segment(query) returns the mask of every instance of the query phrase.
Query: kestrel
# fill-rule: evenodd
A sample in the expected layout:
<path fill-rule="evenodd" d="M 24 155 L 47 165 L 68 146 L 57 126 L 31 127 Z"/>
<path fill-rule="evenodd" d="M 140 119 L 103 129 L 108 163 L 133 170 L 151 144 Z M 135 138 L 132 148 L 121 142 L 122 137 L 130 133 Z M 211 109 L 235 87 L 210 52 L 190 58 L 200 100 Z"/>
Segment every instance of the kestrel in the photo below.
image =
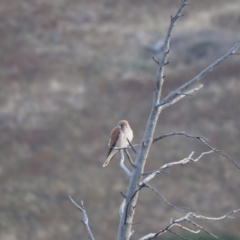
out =
<path fill-rule="evenodd" d="M 133 132 L 128 122 L 129 121 L 123 120 L 119 121 L 119 122 L 117 127 L 113 128 L 110 134 L 109 144 L 109 150 L 105 161 L 103 165 L 103 167 L 106 167 L 109 163 L 112 158 L 118 153 L 119 149 L 115 149 L 115 147 L 119 148 L 123 148 L 129 146 L 128 140 L 131 142 L 133 138 Z"/>

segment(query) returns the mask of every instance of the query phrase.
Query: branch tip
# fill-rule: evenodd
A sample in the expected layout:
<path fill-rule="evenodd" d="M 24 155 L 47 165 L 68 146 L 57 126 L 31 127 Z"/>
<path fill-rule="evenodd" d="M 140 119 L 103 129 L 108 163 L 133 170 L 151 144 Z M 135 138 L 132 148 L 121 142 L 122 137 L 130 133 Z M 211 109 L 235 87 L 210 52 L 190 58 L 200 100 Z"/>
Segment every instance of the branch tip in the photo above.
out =
<path fill-rule="evenodd" d="M 120 193 L 125 200 L 126 196 L 127 195 L 123 194 L 123 192 L 120 192 Z"/>
<path fill-rule="evenodd" d="M 160 63 L 153 55 L 152 59 L 159 65 Z"/>

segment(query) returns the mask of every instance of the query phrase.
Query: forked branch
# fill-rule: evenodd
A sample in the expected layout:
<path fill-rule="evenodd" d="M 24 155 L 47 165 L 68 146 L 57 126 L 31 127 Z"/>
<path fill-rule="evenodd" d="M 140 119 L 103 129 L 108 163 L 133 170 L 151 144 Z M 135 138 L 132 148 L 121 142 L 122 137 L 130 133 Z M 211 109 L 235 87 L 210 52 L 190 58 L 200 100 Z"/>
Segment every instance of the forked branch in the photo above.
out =
<path fill-rule="evenodd" d="M 88 217 L 86 211 L 84 207 L 84 205 L 83 201 L 81 201 L 81 205 L 78 205 L 71 197 L 70 195 L 69 198 L 70 200 L 76 208 L 83 214 L 83 218 L 82 221 L 88 234 L 88 238 L 91 240 L 95 240 L 92 233 L 88 223 L 89 221 L 88 222 Z"/>
<path fill-rule="evenodd" d="M 126 203 L 122 209 L 122 213 L 120 216 L 118 235 L 117 240 L 129 240 L 132 232 L 131 230 L 140 188 L 156 175 L 166 168 L 171 166 L 163 166 L 159 169 L 152 172 L 142 181 L 143 174 L 145 165 L 151 145 L 153 142 L 153 137 L 159 116 L 162 110 L 167 107 L 170 106 L 183 98 L 192 94 L 200 89 L 202 85 L 196 87 L 191 90 L 187 90 L 194 84 L 201 79 L 218 65 L 231 55 L 235 54 L 240 45 L 240 41 L 235 44 L 227 53 L 204 70 L 191 80 L 184 84 L 174 91 L 169 93 L 161 102 L 161 96 L 164 80 L 164 68 L 168 62 L 167 63 L 167 58 L 170 51 L 170 38 L 175 23 L 180 16 L 182 16 L 182 11 L 185 6 L 188 5 L 187 0 L 181 0 L 181 3 L 175 15 L 171 19 L 167 34 L 165 38 L 161 60 L 154 59 L 158 66 L 151 111 L 148 120 L 141 145 L 137 152 L 136 159 L 134 163 L 135 166 L 132 170 L 128 187 L 125 199 Z M 185 164 L 188 162 L 198 161 L 201 157 L 194 159 L 190 156 L 187 160 L 185 159 L 177 163 L 172 163 L 172 166 L 178 164 Z M 212 147 L 210 152 L 216 151 Z"/>
<path fill-rule="evenodd" d="M 181 4 L 175 15 L 171 17 L 170 25 L 169 25 L 167 33 L 163 46 L 163 51 L 162 58 L 159 62 L 157 59 L 153 58 L 154 61 L 158 64 L 158 68 L 157 72 L 155 88 L 153 102 L 154 106 L 158 104 L 159 104 L 160 99 L 163 85 L 164 81 L 164 67 L 168 64 L 167 59 L 168 55 L 170 52 L 170 40 L 174 25 L 178 18 L 182 16 L 182 11 L 185 6 L 188 5 L 187 0 L 181 0 Z"/>
<path fill-rule="evenodd" d="M 158 118 L 162 110 L 172 105 L 187 96 L 191 96 L 195 92 L 201 89 L 204 85 L 200 85 L 196 87 L 192 86 L 195 84 L 222 62 L 232 55 L 236 54 L 237 49 L 240 47 L 240 41 L 237 42 L 228 52 L 205 69 L 193 78 L 175 90 L 171 92 L 161 101 L 161 96 L 164 80 L 164 67 L 168 64 L 167 59 L 170 49 L 170 39 L 173 28 L 178 18 L 182 16 L 182 11 L 185 6 L 188 5 L 187 0 L 181 0 L 181 3 L 175 15 L 171 17 L 171 19 L 164 42 L 162 56 L 161 60 L 154 59 L 158 66 L 154 92 L 152 106 L 142 141 L 139 149 L 136 151 L 131 143 L 128 144 L 131 146 L 124 149 L 131 148 L 136 154 L 136 159 L 131 172 L 124 166 L 124 156 L 123 149 L 119 149 L 121 153 L 121 159 L 120 164 L 123 169 L 130 179 L 127 191 L 119 210 L 120 219 L 117 240 L 129 240 L 134 231 L 132 231 L 133 219 L 138 199 L 139 192 L 142 188 L 147 186 L 159 196 L 162 195 L 147 183 L 154 177 L 165 169 L 175 165 L 191 163 L 199 161 L 203 155 L 215 152 L 220 154 L 230 160 L 240 169 L 240 167 L 228 156 L 221 151 L 210 146 L 206 138 L 191 136 L 183 132 L 179 133 L 174 133 L 166 135 L 153 139 L 155 129 L 157 124 Z M 151 144 L 165 137 L 174 135 L 184 135 L 187 137 L 191 137 L 196 138 L 206 145 L 210 150 L 209 152 L 205 152 L 196 158 L 193 158 L 193 152 L 186 158 L 179 161 L 169 163 L 164 165 L 158 169 L 147 173 L 143 173 L 145 164 L 150 150 Z M 212 236 L 216 237 L 215 235 L 209 232 L 203 227 L 192 220 L 194 218 L 198 219 L 200 218 L 208 220 L 220 220 L 228 217 L 232 214 L 240 211 L 240 208 L 224 215 L 218 218 L 205 217 L 191 212 L 180 218 L 173 220 L 163 229 L 155 233 L 151 233 L 141 238 L 140 240 L 144 240 L 155 239 L 160 235 L 168 231 L 175 234 L 177 234 L 170 229 L 173 227 L 178 227 L 188 232 L 198 234 L 201 230 Z M 88 233 L 90 240 L 95 240 L 88 225 L 88 218 L 82 202 L 79 206 L 69 195 L 69 198 L 74 205 L 80 210 L 83 215 L 83 219 L 82 221 Z M 189 222 L 193 227 L 197 227 L 198 230 L 191 229 L 182 225 L 183 222 Z M 164 201 L 171 205 L 163 196 Z"/>
<path fill-rule="evenodd" d="M 201 153 L 197 158 L 194 158 L 192 157 L 194 153 L 193 151 L 188 157 L 178 161 L 172 162 L 165 164 L 158 169 L 142 174 L 145 175 L 149 175 L 139 184 L 145 184 L 155 177 L 156 175 L 160 173 L 165 169 L 169 168 L 176 165 L 183 165 L 189 163 L 194 163 L 200 160 L 204 155 L 209 154 L 215 152 L 212 150 L 210 151 Z"/>
<path fill-rule="evenodd" d="M 215 221 L 221 220 L 227 218 L 232 218 L 231 215 L 240 211 L 240 209 L 236 209 L 236 210 L 229 212 L 222 216 L 213 218 L 214 217 L 209 217 L 201 215 L 198 215 L 192 212 L 188 213 L 184 216 L 180 218 L 173 220 L 171 219 L 170 223 L 163 229 L 155 233 L 152 233 L 148 234 L 138 240 L 151 240 L 156 238 L 160 235 L 168 231 L 170 231 L 171 233 L 170 229 L 175 226 L 180 228 L 188 232 L 195 234 L 197 234 L 203 231 L 209 235 L 213 237 L 217 238 L 217 236 L 210 232 L 206 229 L 197 223 L 192 220 L 193 218 L 200 219 L 204 219 L 208 220 Z M 195 227 L 197 227 L 198 230 L 194 230 L 186 227 L 181 224 L 185 222 L 188 222 Z"/>
<path fill-rule="evenodd" d="M 120 165 L 121 167 L 128 176 L 129 177 L 131 177 L 131 173 L 128 169 L 124 164 L 125 157 L 124 156 L 124 152 L 122 148 L 120 151 L 121 156 Z"/>
<path fill-rule="evenodd" d="M 164 202 L 175 209 L 178 209 L 176 210 L 187 212 L 192 211 L 194 210 L 184 207 L 178 207 L 172 204 L 168 201 L 167 201 L 165 197 L 157 191 L 157 190 L 147 183 L 144 183 L 143 186 L 148 188 L 150 189 L 160 197 L 162 198 Z"/>
<path fill-rule="evenodd" d="M 204 77 L 210 72 L 217 66 L 229 57 L 229 56 L 237 54 L 236 53 L 236 52 L 240 46 L 240 41 L 238 41 L 229 51 L 220 58 L 216 60 L 216 61 L 206 68 L 192 79 L 187 82 L 178 88 L 174 91 L 169 93 L 158 105 L 158 107 L 163 106 L 170 103 L 182 93 L 186 90 Z"/>
<path fill-rule="evenodd" d="M 163 135 L 154 139 L 153 138 L 153 143 L 162 139 L 166 137 L 178 135 L 187 137 L 188 138 L 193 138 L 197 139 L 203 143 L 203 144 L 216 153 L 220 154 L 221 155 L 229 160 L 239 169 L 240 169 L 240 167 L 231 157 L 226 154 L 221 150 L 217 149 L 213 147 L 208 143 L 209 141 L 208 139 L 202 136 L 196 136 L 188 134 L 187 133 L 183 131 L 184 132 L 175 132 Z"/>
<path fill-rule="evenodd" d="M 180 100 L 187 96 L 192 96 L 192 94 L 200 90 L 203 86 L 203 84 L 200 84 L 200 85 L 184 93 L 180 93 L 178 94 L 179 96 L 175 98 L 168 103 L 164 104 L 162 107 L 162 109 L 166 108 L 174 104 Z"/>

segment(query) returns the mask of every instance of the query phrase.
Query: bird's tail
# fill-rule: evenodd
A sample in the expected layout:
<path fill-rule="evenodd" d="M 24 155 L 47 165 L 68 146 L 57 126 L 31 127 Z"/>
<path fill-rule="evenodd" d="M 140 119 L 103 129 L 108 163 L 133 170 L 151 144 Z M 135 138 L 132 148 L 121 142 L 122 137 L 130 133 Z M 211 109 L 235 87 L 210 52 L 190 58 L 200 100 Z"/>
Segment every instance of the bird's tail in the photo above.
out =
<path fill-rule="evenodd" d="M 106 159 L 103 165 L 103 167 L 106 167 L 109 163 L 111 159 L 115 156 L 118 151 L 119 150 L 113 149 L 109 154 Z"/>

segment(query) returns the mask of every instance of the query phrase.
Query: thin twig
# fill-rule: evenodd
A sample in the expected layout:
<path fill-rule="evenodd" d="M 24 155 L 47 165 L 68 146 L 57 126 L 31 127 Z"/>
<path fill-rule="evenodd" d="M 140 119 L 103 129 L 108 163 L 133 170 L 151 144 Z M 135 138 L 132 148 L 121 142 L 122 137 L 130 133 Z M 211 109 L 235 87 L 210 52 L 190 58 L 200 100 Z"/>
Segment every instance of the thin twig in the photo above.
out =
<path fill-rule="evenodd" d="M 136 155 L 137 153 L 137 152 L 134 147 L 131 143 L 127 137 L 127 142 L 128 140 L 129 145 L 134 152 Z"/>
<path fill-rule="evenodd" d="M 153 58 L 154 61 L 158 64 L 158 68 L 157 72 L 155 89 L 154 94 L 154 105 L 159 103 L 163 86 L 165 76 L 164 75 L 164 68 L 168 63 L 167 59 L 168 55 L 170 52 L 170 40 L 173 28 L 178 18 L 182 16 L 181 12 L 186 5 L 188 5 L 187 0 L 182 0 L 179 8 L 174 16 L 171 16 L 171 20 L 163 46 L 163 53 L 161 61 L 156 60 L 158 59 Z"/>
<path fill-rule="evenodd" d="M 126 207 L 126 213 L 128 209 L 131 202 L 139 191 L 143 188 L 143 184 L 142 186 L 138 186 L 140 187 L 135 191 L 134 192 L 127 204 Z M 128 223 L 127 222 L 127 216 L 126 214 L 124 224 Z"/>
<path fill-rule="evenodd" d="M 70 200 L 77 209 L 80 210 L 83 215 L 83 217 L 82 221 L 88 234 L 88 238 L 91 240 L 95 240 L 92 233 L 88 223 L 89 221 L 88 222 L 88 217 L 86 211 L 84 207 L 84 205 L 83 201 L 81 201 L 81 205 L 79 205 L 72 199 L 70 195 L 69 194 L 69 198 Z"/>
<path fill-rule="evenodd" d="M 229 57 L 229 56 L 237 54 L 235 53 L 240 46 L 240 41 L 238 41 L 229 51 L 220 58 L 216 60 L 216 61 L 206 68 L 192 79 L 187 82 L 178 88 L 174 91 L 169 93 L 158 105 L 159 107 L 166 104 L 170 102 L 174 99 L 181 93 L 183 92 L 198 81 L 204 77 L 210 72 L 217 66 Z"/>
<path fill-rule="evenodd" d="M 235 53 L 240 46 L 240 41 L 238 41 L 227 53 L 220 58 L 216 60 L 216 61 L 206 68 L 192 79 L 187 82 L 172 92 L 169 93 L 158 105 L 158 107 L 160 107 L 171 102 L 181 93 L 182 93 L 191 86 L 204 77 L 210 72 L 218 65 L 228 58 L 230 55 L 234 55 L 237 53 Z"/>
<path fill-rule="evenodd" d="M 148 175 L 142 182 L 142 184 L 145 183 L 149 182 L 152 179 L 163 170 L 167 168 L 171 167 L 175 165 L 183 165 L 189 163 L 193 163 L 199 161 L 204 155 L 209 154 L 215 152 L 212 150 L 210 151 L 201 153 L 196 159 L 192 158 L 192 157 L 194 153 L 193 151 L 188 157 L 178 161 L 172 162 L 165 164 L 161 167 L 158 169 L 151 171 L 147 173 L 144 173 L 144 175 Z"/>
<path fill-rule="evenodd" d="M 129 153 L 127 149 L 124 149 L 125 154 L 126 154 L 130 164 L 131 164 L 132 167 L 136 167 L 134 164 L 130 154 Z"/>
<path fill-rule="evenodd" d="M 153 138 L 153 143 L 155 143 L 155 142 L 160 140 L 166 137 L 178 135 L 183 135 L 187 137 L 196 138 L 201 138 L 205 140 L 205 141 L 209 141 L 208 139 L 202 136 L 193 136 L 189 135 L 184 131 L 180 132 L 175 132 L 167 134 L 165 134 L 154 139 Z"/>
<path fill-rule="evenodd" d="M 187 96 L 192 96 L 192 94 L 200 90 L 203 86 L 203 84 L 200 84 L 200 85 L 184 93 L 178 93 L 179 96 L 175 98 L 171 101 L 170 102 L 163 105 L 162 108 L 163 109 L 168 107 L 174 104 L 183 98 Z"/>
<path fill-rule="evenodd" d="M 204 228 L 200 225 L 189 219 L 187 219 L 187 222 L 191 223 L 192 225 L 198 228 L 207 234 L 215 238 L 219 238 L 218 237 Z"/>
<path fill-rule="evenodd" d="M 186 240 L 198 240 L 202 238 L 200 237 L 196 239 L 190 239 L 182 237 L 181 235 L 169 229 L 168 232 L 169 232 L 175 235 L 181 239 Z"/>
<path fill-rule="evenodd" d="M 230 216 L 231 215 L 235 213 L 240 212 L 240 209 L 236 209 L 236 210 L 231 211 L 219 217 L 214 217 L 216 218 L 210 217 L 199 215 L 193 214 L 193 217 L 199 219 L 213 220 L 216 221 L 221 220 L 225 218 L 235 218 Z"/>
<path fill-rule="evenodd" d="M 148 175 L 154 172 L 155 170 L 151 171 L 143 173 L 142 172 L 142 176 Z M 167 173 L 165 174 L 169 174 L 171 173 L 166 171 L 160 170 L 158 170 L 160 171 L 155 174 Z"/>
<path fill-rule="evenodd" d="M 159 232 L 153 233 L 148 234 L 138 240 L 151 240 L 156 238 L 160 235 L 168 231 L 174 226 L 176 226 L 186 231 L 191 233 L 196 234 L 200 233 L 200 230 L 193 230 L 182 225 L 180 223 L 184 222 L 188 220 L 189 216 L 190 213 L 189 213 L 185 215 L 185 216 L 178 219 L 174 220 L 171 219 L 170 223 L 163 229 L 158 231 Z"/>
<path fill-rule="evenodd" d="M 217 238 L 217 236 L 213 234 L 200 225 L 191 220 L 191 218 L 205 219 L 214 221 L 217 220 L 221 220 L 228 217 L 232 214 L 240 211 L 240 209 L 236 209 L 220 217 L 215 218 L 211 217 L 208 217 L 200 215 L 196 215 L 196 214 L 192 212 L 188 213 L 184 216 L 175 220 L 172 220 L 172 218 L 169 225 L 168 225 L 163 229 L 155 233 L 152 233 L 148 234 L 138 240 L 149 240 L 157 238 L 160 235 L 168 231 L 174 226 L 176 226 L 182 229 L 191 233 L 196 234 L 200 233 L 200 231 L 203 231 L 209 235 L 213 236 L 213 237 Z M 194 226 L 198 228 L 198 230 L 193 230 L 186 227 L 181 224 L 184 222 L 188 222 Z"/>
<path fill-rule="evenodd" d="M 174 205 L 167 201 L 165 197 L 157 191 L 157 190 L 147 183 L 145 183 L 142 185 L 150 189 L 163 199 L 164 202 L 175 209 L 179 210 L 180 211 L 187 212 L 191 211 L 191 212 L 194 210 L 184 207 L 178 207 Z"/>
<path fill-rule="evenodd" d="M 210 149 L 216 153 L 220 154 L 221 155 L 229 160 L 239 169 L 240 169 L 240 166 L 229 156 L 224 153 L 224 152 L 213 147 L 208 143 L 210 141 L 206 138 L 201 136 L 198 136 L 190 135 L 183 131 L 184 132 L 176 132 L 168 134 L 166 134 L 157 138 L 156 137 L 153 141 L 153 143 L 164 138 L 169 136 L 180 135 L 185 136 L 189 138 L 193 138 L 197 139 L 207 146 Z"/>

